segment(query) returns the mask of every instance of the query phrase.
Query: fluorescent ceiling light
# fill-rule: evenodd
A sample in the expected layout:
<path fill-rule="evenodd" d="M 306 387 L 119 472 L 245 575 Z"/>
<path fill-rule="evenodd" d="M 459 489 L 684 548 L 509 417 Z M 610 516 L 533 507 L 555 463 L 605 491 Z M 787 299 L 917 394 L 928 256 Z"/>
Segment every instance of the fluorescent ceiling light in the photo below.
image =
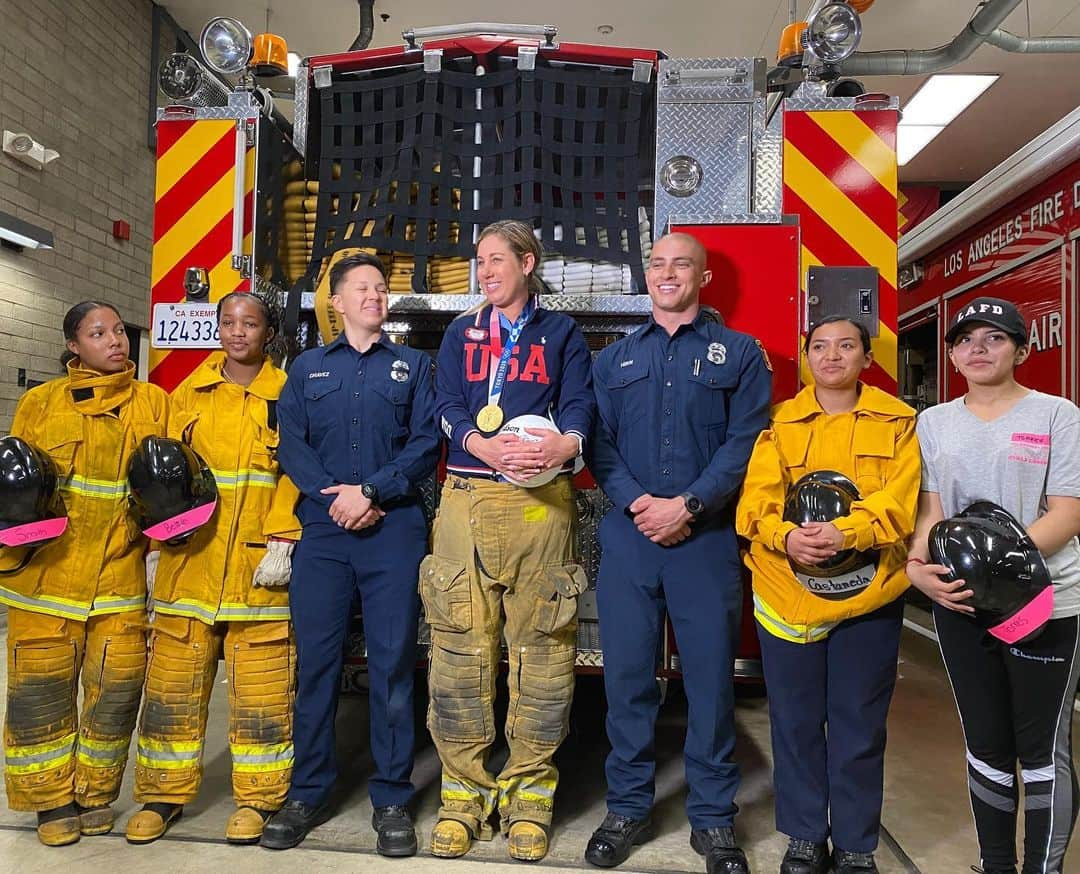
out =
<path fill-rule="evenodd" d="M 983 93 L 1000 77 L 995 74 L 935 74 L 927 80 L 905 106 L 897 130 L 897 160 L 900 167 L 907 163 Z"/>
<path fill-rule="evenodd" d="M 288 76 L 295 78 L 301 59 L 299 55 L 295 52 L 290 52 L 287 54 L 288 70 Z"/>
<path fill-rule="evenodd" d="M 918 125 L 948 125 L 998 79 L 998 75 L 937 74 L 929 78 L 903 108 L 902 118 L 903 124 Z"/>
<path fill-rule="evenodd" d="M 944 129 L 945 125 L 909 125 L 901 123 L 897 128 L 897 164 L 903 167 Z"/>
<path fill-rule="evenodd" d="M 0 241 L 4 241 L 14 247 L 36 249 L 54 249 L 54 240 L 52 232 L 23 221 L 5 212 L 0 212 Z"/>

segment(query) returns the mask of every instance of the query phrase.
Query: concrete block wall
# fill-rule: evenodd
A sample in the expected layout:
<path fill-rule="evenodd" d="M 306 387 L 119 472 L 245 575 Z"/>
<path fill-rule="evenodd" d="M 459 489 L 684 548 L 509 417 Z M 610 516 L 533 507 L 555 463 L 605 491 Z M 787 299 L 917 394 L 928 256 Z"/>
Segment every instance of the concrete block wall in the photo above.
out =
<path fill-rule="evenodd" d="M 64 348 L 61 326 L 63 315 L 72 304 L 93 297 L 116 305 L 129 325 L 147 326 L 154 191 L 154 155 L 147 145 L 147 96 L 149 81 L 152 3 L 148 0 L 0 0 L 0 128 L 28 134 L 61 156 L 40 172 L 0 153 L 0 210 L 54 232 L 55 251 L 0 249 L 0 435 L 8 430 L 17 400 L 25 390 L 18 385 L 18 369 L 24 368 L 31 379 L 45 380 L 60 374 L 59 357 Z M 117 218 L 131 224 L 131 240 L 114 241 L 110 229 Z"/>

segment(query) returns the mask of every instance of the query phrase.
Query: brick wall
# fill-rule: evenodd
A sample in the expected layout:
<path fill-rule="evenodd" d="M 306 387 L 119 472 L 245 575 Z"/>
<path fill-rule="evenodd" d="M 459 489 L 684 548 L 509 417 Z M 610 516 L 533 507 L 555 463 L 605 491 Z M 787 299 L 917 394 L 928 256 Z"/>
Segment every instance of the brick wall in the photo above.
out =
<path fill-rule="evenodd" d="M 63 349 L 62 316 L 72 304 L 91 297 L 115 304 L 129 324 L 147 324 L 154 187 L 154 158 L 146 139 L 152 3 L 147 0 L 0 0 L 0 127 L 29 135 L 61 156 L 39 172 L 0 153 L 0 209 L 54 232 L 55 250 L 14 252 L 0 247 L 0 433 L 6 433 L 22 388 L 17 385 L 18 368 L 25 368 L 30 379 L 48 379 L 60 373 L 58 359 Z M 113 220 L 122 218 L 131 224 L 131 241 L 121 242 L 111 238 Z"/>

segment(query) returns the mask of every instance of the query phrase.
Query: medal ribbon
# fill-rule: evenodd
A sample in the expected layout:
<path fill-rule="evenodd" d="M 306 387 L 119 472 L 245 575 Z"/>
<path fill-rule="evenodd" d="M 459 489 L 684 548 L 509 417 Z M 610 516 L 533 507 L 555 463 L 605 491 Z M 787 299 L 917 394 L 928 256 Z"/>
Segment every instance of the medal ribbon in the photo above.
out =
<path fill-rule="evenodd" d="M 527 323 L 535 310 L 535 299 L 531 296 L 522 313 L 509 329 L 506 343 L 501 352 L 497 366 L 489 371 L 489 391 L 488 402 L 492 405 L 499 405 L 513 349 Z M 489 336 L 493 353 L 501 338 L 500 317 L 497 309 L 492 305 L 489 321 Z"/>

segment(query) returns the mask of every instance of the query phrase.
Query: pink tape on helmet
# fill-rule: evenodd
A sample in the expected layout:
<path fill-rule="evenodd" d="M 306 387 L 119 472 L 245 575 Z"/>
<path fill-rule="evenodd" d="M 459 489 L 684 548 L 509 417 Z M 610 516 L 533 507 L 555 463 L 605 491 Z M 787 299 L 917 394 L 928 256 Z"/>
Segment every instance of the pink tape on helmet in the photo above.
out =
<path fill-rule="evenodd" d="M 1030 602 L 999 624 L 990 628 L 989 632 L 997 638 L 1007 643 L 1015 643 L 1038 631 L 1051 617 L 1054 601 L 1052 586 L 1047 586 Z"/>
<path fill-rule="evenodd" d="M 66 516 L 42 520 L 0 530 L 0 544 L 10 547 L 27 546 L 58 537 L 66 531 L 68 520 Z"/>
<path fill-rule="evenodd" d="M 213 501 L 165 520 L 142 531 L 146 536 L 152 539 L 164 541 L 179 537 L 190 532 L 204 524 L 212 515 L 216 507 L 217 501 Z"/>

